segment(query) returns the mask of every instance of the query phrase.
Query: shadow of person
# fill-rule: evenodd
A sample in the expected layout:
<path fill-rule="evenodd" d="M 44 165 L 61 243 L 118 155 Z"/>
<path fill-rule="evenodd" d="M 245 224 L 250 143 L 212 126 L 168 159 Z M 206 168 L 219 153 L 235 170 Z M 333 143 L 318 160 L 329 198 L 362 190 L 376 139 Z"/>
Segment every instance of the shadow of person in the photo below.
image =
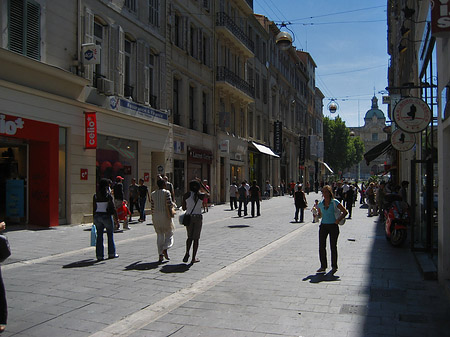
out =
<path fill-rule="evenodd" d="M 310 275 L 302 279 L 305 281 L 309 280 L 310 283 L 330 282 L 340 280 L 339 276 L 334 275 L 331 271 L 326 274 L 324 273 L 318 273 L 314 275 Z"/>
<path fill-rule="evenodd" d="M 156 261 L 156 262 L 145 263 L 141 263 L 141 261 L 138 261 L 126 266 L 124 270 L 140 270 L 142 271 L 156 269 L 159 267 L 160 263 L 161 262 Z"/>
<path fill-rule="evenodd" d="M 62 266 L 62 268 L 76 268 L 93 266 L 95 264 L 100 261 L 98 261 L 93 259 L 88 259 L 84 260 L 73 262 L 69 264 Z"/>
<path fill-rule="evenodd" d="M 230 225 L 226 227 L 231 228 L 233 229 L 234 228 L 246 228 L 251 226 L 248 225 Z"/>
<path fill-rule="evenodd" d="M 191 266 L 191 264 L 187 264 L 183 263 L 182 264 L 172 265 L 165 265 L 159 270 L 163 273 L 183 273 L 189 270 Z"/>

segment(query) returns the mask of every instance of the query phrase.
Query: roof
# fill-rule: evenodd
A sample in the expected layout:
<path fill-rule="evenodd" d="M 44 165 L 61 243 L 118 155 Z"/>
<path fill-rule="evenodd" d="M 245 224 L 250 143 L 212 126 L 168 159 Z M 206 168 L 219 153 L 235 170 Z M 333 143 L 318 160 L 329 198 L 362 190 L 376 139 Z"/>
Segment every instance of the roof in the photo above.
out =
<path fill-rule="evenodd" d="M 364 116 L 365 121 L 367 119 L 371 120 L 374 116 L 378 119 L 385 119 L 385 115 L 384 115 L 383 111 L 378 108 L 378 100 L 375 95 L 372 99 L 372 105 L 371 109 L 367 111 L 365 117 Z"/>

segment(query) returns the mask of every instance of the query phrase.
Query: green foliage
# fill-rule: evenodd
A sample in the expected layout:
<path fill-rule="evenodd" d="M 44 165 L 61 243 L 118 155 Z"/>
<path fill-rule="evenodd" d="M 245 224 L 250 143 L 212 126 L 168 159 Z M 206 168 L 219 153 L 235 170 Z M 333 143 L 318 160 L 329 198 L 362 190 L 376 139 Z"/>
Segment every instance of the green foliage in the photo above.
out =
<path fill-rule="evenodd" d="M 357 164 L 363 159 L 364 149 L 364 144 L 359 137 L 351 137 L 349 129 L 346 126 L 344 121 L 338 115 L 334 120 L 324 116 L 323 125 L 324 151 L 324 161 L 328 163 L 335 172 L 343 171 Z"/>

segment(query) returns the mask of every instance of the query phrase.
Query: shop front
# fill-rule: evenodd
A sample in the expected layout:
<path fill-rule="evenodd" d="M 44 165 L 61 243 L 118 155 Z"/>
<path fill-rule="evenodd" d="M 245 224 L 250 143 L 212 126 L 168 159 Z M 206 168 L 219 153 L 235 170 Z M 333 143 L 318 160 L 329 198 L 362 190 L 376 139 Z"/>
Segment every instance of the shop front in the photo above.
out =
<path fill-rule="evenodd" d="M 199 178 L 202 180 L 206 180 L 210 183 L 211 173 L 211 165 L 213 161 L 213 154 L 210 150 L 204 149 L 188 146 L 187 151 L 187 175 L 186 177 L 188 182 L 195 179 Z"/>
<path fill-rule="evenodd" d="M 45 227 L 58 225 L 58 213 L 60 208 L 58 199 L 59 175 L 59 146 L 60 130 L 59 125 L 41 122 L 12 115 L 0 114 L 0 218 L 5 220 L 8 224 L 13 223 L 26 224 Z"/>

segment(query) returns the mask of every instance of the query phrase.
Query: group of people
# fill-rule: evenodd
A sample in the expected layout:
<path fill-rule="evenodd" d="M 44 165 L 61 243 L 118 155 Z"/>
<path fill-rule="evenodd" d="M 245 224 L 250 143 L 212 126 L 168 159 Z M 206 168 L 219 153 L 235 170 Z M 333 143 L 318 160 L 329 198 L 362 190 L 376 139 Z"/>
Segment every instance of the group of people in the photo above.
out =
<path fill-rule="evenodd" d="M 261 208 L 260 204 L 262 200 L 261 189 L 257 184 L 256 180 L 253 181 L 251 187 L 248 183 L 247 180 L 243 180 L 238 188 L 237 184 L 234 180 L 229 187 L 230 203 L 231 210 L 236 209 L 238 212 L 238 216 L 242 218 L 242 212 L 244 216 L 248 216 L 248 203 L 251 203 L 251 213 L 252 217 L 255 217 L 255 210 L 256 212 L 256 216 L 261 216 Z M 239 201 L 239 207 L 237 206 Z"/>
<path fill-rule="evenodd" d="M 157 189 L 150 194 L 140 178 L 140 183 L 138 187 L 134 178 L 129 188 L 130 204 L 129 218 L 125 217 L 124 222 L 124 228 L 128 228 L 128 222 L 131 218 L 134 205 L 140 213 L 140 221 L 145 221 L 145 204 L 148 196 L 151 205 L 150 212 L 152 216 L 152 221 L 157 237 L 157 248 L 160 264 L 164 259 L 169 260 L 168 249 L 173 246 L 173 233 L 175 228 L 173 221 L 177 207 L 175 203 L 173 185 L 168 181 L 167 176 L 157 175 Z M 118 211 L 126 202 L 123 197 L 123 177 L 117 176 L 115 185 L 111 187 L 111 180 L 104 178 L 100 180 L 98 191 L 93 198 L 93 204 L 94 224 L 97 232 L 96 245 L 96 253 L 97 261 L 104 261 L 104 253 L 103 234 L 106 229 L 108 244 L 108 258 L 118 258 L 116 251 L 113 234 L 119 218 Z M 197 178 L 189 183 L 190 190 L 183 195 L 182 208 L 191 218 L 190 226 L 186 226 L 187 233 L 186 252 L 182 262 L 188 262 L 190 255 L 191 246 L 193 246 L 191 263 L 198 262 L 197 254 L 202 226 L 202 210 L 209 197 L 209 186 L 204 185 L 201 180 Z"/>
<path fill-rule="evenodd" d="M 402 181 L 400 185 L 396 185 L 389 182 L 382 181 L 378 182 L 370 182 L 366 188 L 362 183 L 361 190 L 361 203 L 367 203 L 368 207 L 368 217 L 380 215 L 382 219 L 384 215 L 384 210 L 387 208 L 389 203 L 386 198 L 386 195 L 391 194 L 396 194 L 407 204 L 409 199 L 407 198 L 409 183 L 408 181 Z"/>

